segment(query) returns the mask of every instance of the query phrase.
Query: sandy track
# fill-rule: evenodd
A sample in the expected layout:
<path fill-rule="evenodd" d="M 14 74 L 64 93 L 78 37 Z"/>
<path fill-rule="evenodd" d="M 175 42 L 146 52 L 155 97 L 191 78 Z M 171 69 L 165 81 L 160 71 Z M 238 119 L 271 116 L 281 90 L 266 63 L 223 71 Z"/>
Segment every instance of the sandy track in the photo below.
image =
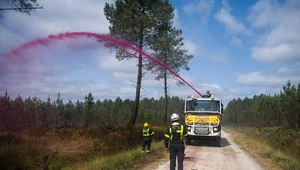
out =
<path fill-rule="evenodd" d="M 263 169 L 252 157 L 242 150 L 240 149 L 238 145 L 234 143 L 230 137 L 226 132 L 222 131 L 222 136 L 221 147 L 217 147 L 213 146 L 213 142 L 207 141 L 193 141 L 191 145 L 186 146 L 185 154 L 184 167 L 185 170 L 212 170 L 210 169 L 219 170 L 259 170 Z M 169 161 L 165 159 L 157 162 L 152 165 L 150 169 L 159 170 L 164 170 L 169 169 Z"/>

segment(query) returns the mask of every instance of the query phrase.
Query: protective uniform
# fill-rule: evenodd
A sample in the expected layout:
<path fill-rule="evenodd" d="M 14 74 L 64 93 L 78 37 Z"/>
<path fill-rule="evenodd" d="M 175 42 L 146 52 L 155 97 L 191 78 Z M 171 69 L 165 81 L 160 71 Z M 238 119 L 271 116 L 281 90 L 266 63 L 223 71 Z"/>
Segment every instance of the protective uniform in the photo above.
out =
<path fill-rule="evenodd" d="M 149 128 L 149 124 L 147 122 L 144 124 L 143 133 L 143 139 L 142 152 L 145 152 L 145 148 L 147 153 L 148 152 L 150 152 L 150 149 L 152 141 L 152 135 L 154 135 L 154 132 Z"/>
<path fill-rule="evenodd" d="M 207 97 L 210 98 L 211 98 L 211 94 L 209 90 L 207 90 L 206 93 L 207 93 Z"/>
<path fill-rule="evenodd" d="M 178 114 L 174 113 L 171 115 L 171 119 L 172 123 L 170 127 L 168 129 L 165 134 L 165 138 L 164 142 L 166 150 L 168 150 L 170 153 L 170 170 L 175 170 L 176 164 L 176 157 L 177 155 L 178 163 L 178 170 L 183 170 L 184 150 L 185 150 L 184 141 L 184 137 L 186 137 L 188 135 L 186 129 L 184 125 L 182 125 L 178 122 L 180 118 Z M 169 144 L 170 142 L 170 146 L 168 146 Z"/>

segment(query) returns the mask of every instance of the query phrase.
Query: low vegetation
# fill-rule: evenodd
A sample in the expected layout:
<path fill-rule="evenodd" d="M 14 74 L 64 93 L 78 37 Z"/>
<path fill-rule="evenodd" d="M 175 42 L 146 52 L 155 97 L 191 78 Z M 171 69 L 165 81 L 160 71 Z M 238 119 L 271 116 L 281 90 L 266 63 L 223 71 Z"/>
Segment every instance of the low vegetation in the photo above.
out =
<path fill-rule="evenodd" d="M 100 169 L 109 169 L 113 166 L 118 167 L 122 166 L 127 167 L 131 166 L 133 162 L 141 156 L 141 132 L 142 126 L 137 125 L 135 128 L 123 127 L 112 127 L 90 128 L 36 128 L 16 129 L 8 131 L 4 131 L 0 132 L 0 169 L 64 169 L 62 168 L 68 169 L 80 166 L 85 166 L 85 169 L 93 169 L 91 166 L 103 167 Z M 158 141 L 162 139 L 163 128 L 159 127 L 154 127 L 156 134 L 153 141 Z M 124 163 L 125 158 L 129 158 Z M 119 152 L 118 156 L 114 155 Z M 122 152 L 124 151 L 131 151 L 129 152 Z"/>
<path fill-rule="evenodd" d="M 45 102 L 36 97 L 24 99 L 20 96 L 12 100 L 6 91 L 4 96 L 0 96 L 0 169 L 94 169 L 89 166 L 96 166 L 102 169 L 120 169 L 129 167 L 138 159 L 144 157 L 139 151 L 141 143 L 141 133 L 142 125 L 146 120 L 153 126 L 156 133 L 154 141 L 162 141 L 164 129 L 158 125 L 163 124 L 164 98 L 158 100 L 145 98 L 141 101 L 136 126 L 128 126 L 128 118 L 133 108 L 134 101 L 127 99 L 123 100 L 118 97 L 115 101 L 107 100 L 95 102 L 91 92 L 86 96 L 84 102 L 80 101 L 64 103 L 58 92 L 57 99 L 53 101 L 49 98 Z M 240 127 L 227 129 L 244 149 L 259 159 L 261 164 L 267 167 L 271 165 L 268 169 L 300 169 L 299 161 L 300 155 L 300 117 L 299 113 L 300 105 L 300 83 L 298 86 L 292 85 L 289 80 L 279 95 L 272 96 L 268 95 L 253 96 L 253 98 L 235 99 L 229 102 L 225 111 L 222 124 L 226 127 Z M 173 112 L 180 113 L 183 117 L 182 108 L 183 100 L 178 97 L 169 97 L 168 114 Z"/>
<path fill-rule="evenodd" d="M 286 85 L 284 85 L 280 93 L 272 96 L 263 94 L 259 95 L 255 95 L 251 98 L 246 97 L 243 99 L 240 98 L 231 100 L 225 109 L 222 123 L 227 127 L 231 126 L 234 128 L 229 128 L 227 129 L 241 146 L 259 160 L 261 164 L 267 166 L 267 169 L 300 169 L 300 116 L 299 112 L 300 106 L 300 83 L 297 85 L 292 85 L 290 81 L 287 81 Z"/>
<path fill-rule="evenodd" d="M 241 127 L 229 127 L 223 128 L 228 132 L 229 132 L 234 139 L 239 145 L 256 159 L 262 165 L 267 169 L 286 169 L 293 170 L 300 169 L 300 160 L 299 162 L 300 154 L 300 130 L 295 130 L 287 129 L 279 127 L 265 128 Z"/>
<path fill-rule="evenodd" d="M 135 148 L 135 149 L 123 151 L 118 153 L 114 155 L 97 157 L 89 161 L 79 163 L 75 165 L 62 168 L 65 170 L 77 169 L 84 170 L 101 169 L 101 170 L 122 169 L 142 169 L 150 162 L 146 162 L 154 158 L 155 156 L 155 160 L 161 158 L 163 155 L 160 153 L 165 150 L 164 149 L 161 141 L 157 141 L 152 143 L 151 152 L 150 154 L 146 153 L 142 153 L 140 147 Z M 141 162 L 145 162 L 142 166 Z"/>

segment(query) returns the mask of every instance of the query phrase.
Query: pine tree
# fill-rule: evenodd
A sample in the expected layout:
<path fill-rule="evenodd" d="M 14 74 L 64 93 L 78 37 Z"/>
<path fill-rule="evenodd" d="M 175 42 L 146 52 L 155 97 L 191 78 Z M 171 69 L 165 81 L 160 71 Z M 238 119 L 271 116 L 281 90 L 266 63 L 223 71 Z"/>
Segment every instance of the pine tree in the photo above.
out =
<path fill-rule="evenodd" d="M 146 50 L 153 42 L 154 31 L 155 27 L 158 27 L 161 23 L 157 22 L 158 15 L 165 15 L 159 12 L 159 11 L 163 12 L 162 8 L 166 7 L 162 5 L 162 0 L 138 0 L 140 1 L 132 0 L 116 0 L 114 4 L 105 3 L 104 12 L 111 25 L 109 29 L 112 36 L 125 40 L 132 43 L 142 50 Z M 136 91 L 135 104 L 130 122 L 132 126 L 135 124 L 138 113 L 140 96 L 140 88 L 141 90 L 143 72 L 142 70 L 144 61 L 141 54 L 130 53 L 130 52 L 120 48 L 117 50 L 116 57 L 120 60 L 135 58 L 139 59 L 138 60 L 138 69 L 136 87 Z"/>
<path fill-rule="evenodd" d="M 85 95 L 85 108 L 84 123 L 85 127 L 89 127 L 89 126 L 93 119 L 93 113 L 92 111 L 94 103 L 94 99 L 90 91 L 86 97 Z"/>
<path fill-rule="evenodd" d="M 37 1 L 38 0 L 7 0 L 11 5 L 17 8 L 16 11 L 23 13 L 30 14 L 30 12 L 32 9 L 32 8 L 40 6 L 39 5 Z"/>
<path fill-rule="evenodd" d="M 188 62 L 193 56 L 187 54 L 187 50 L 181 48 L 184 45 L 182 36 L 182 30 L 177 28 L 173 27 L 174 11 L 174 7 L 170 4 L 168 0 L 162 2 L 163 8 L 159 8 L 157 21 L 159 24 L 155 28 L 155 33 L 153 38 L 153 42 L 150 48 L 154 51 L 153 55 L 177 74 L 182 70 L 180 69 L 189 70 Z M 165 124 L 167 122 L 168 104 L 168 78 L 175 77 L 175 75 L 173 75 L 165 69 L 157 65 L 153 62 L 149 62 L 146 69 L 151 70 L 152 73 L 157 74 L 156 79 L 157 80 L 163 79 L 164 85 L 165 105 L 164 120 Z M 184 85 L 183 82 L 178 81 L 178 85 Z"/>

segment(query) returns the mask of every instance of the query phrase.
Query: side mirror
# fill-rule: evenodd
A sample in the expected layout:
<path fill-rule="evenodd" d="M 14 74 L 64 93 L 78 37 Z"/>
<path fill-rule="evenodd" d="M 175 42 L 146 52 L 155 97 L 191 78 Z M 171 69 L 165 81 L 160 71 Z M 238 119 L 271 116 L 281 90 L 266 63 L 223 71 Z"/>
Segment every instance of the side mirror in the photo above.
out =
<path fill-rule="evenodd" d="M 225 114 L 224 113 L 223 104 L 221 104 L 221 115 Z"/>

